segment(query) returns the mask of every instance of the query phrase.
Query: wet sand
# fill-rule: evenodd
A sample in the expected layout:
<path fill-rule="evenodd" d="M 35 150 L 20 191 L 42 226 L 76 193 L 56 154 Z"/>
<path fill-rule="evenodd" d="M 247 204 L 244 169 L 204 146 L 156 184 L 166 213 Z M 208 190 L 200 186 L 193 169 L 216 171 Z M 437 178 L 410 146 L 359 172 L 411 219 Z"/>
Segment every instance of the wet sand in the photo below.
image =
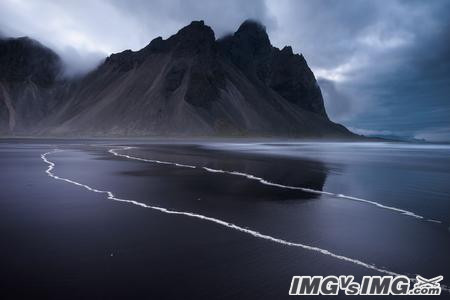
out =
<path fill-rule="evenodd" d="M 417 273 L 427 277 L 443 275 L 445 283 L 449 284 L 450 244 L 448 229 L 442 224 L 435 224 L 358 202 L 322 195 L 264 185 L 257 181 L 228 174 L 216 174 L 202 170 L 132 160 L 115 156 L 108 152 L 109 146 L 85 146 L 47 141 L 41 144 L 2 144 L 0 160 L 2 188 L 0 192 L 1 230 L 3 290 L 11 300 L 28 296 L 54 298 L 109 298 L 276 299 L 287 298 L 292 275 L 354 275 L 358 278 L 364 275 L 383 275 L 376 271 L 314 251 L 283 245 L 207 221 L 180 215 L 172 215 L 126 203 L 109 200 L 102 193 L 95 193 L 78 186 L 52 178 L 44 172 L 49 167 L 40 156 L 56 147 L 65 151 L 49 154 L 48 159 L 55 163 L 54 174 L 102 190 L 111 191 L 118 197 L 177 211 L 187 211 L 232 223 L 272 237 L 320 248 L 391 271 L 412 276 Z M 319 160 L 215 150 L 195 145 L 160 145 L 134 145 L 139 148 L 119 152 L 138 157 L 249 173 L 280 183 L 322 190 L 330 173 L 337 171 Z"/>

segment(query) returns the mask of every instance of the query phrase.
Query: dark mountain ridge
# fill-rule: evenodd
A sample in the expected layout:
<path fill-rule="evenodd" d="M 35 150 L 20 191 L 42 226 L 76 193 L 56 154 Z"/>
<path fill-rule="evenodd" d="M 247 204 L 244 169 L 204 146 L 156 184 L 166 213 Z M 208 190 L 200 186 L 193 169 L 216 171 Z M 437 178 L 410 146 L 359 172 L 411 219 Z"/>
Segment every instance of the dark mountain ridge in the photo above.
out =
<path fill-rule="evenodd" d="M 12 38 L 0 39 L 0 133 L 8 133 L 25 132 L 37 124 L 50 113 L 49 105 L 52 106 L 52 94 L 58 77 L 62 67 L 61 59 L 51 50 L 38 42 L 26 37 L 14 39 Z"/>
<path fill-rule="evenodd" d="M 69 136 L 270 136 L 351 138 L 355 136 L 344 127 L 330 121 L 326 113 L 320 89 L 313 74 L 302 55 L 294 54 L 289 46 L 281 49 L 272 46 L 264 27 L 253 21 L 245 21 L 234 34 L 217 40 L 212 29 L 201 21 L 195 21 L 164 41 L 160 36 L 138 51 L 127 50 L 110 56 L 97 68 L 79 79 L 64 80 L 59 77 L 62 65 L 58 56 L 49 49 L 27 38 L 1 40 L 0 45 L 0 87 L 2 91 L 0 105 L 0 130 L 2 134 Z"/>

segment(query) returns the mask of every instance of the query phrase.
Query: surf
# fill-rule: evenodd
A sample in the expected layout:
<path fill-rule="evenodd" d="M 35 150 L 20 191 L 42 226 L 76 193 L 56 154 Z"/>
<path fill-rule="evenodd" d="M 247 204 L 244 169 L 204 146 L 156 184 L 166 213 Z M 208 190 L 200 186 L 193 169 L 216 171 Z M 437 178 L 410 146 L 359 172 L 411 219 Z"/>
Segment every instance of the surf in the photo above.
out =
<path fill-rule="evenodd" d="M 179 215 L 210 222 L 236 231 L 248 234 L 254 237 L 287 246 L 301 248 L 310 251 L 312 251 L 343 261 L 385 274 L 395 276 L 406 276 L 387 269 L 380 268 L 373 264 L 367 263 L 360 260 L 337 254 L 329 250 L 301 243 L 290 241 L 275 237 L 244 227 L 216 218 L 192 212 L 184 211 L 179 211 L 158 206 L 153 206 L 145 203 L 130 199 L 119 198 L 115 196 L 113 192 L 106 190 L 100 190 L 83 183 L 78 182 L 70 179 L 58 176 L 53 172 L 57 164 L 47 158 L 48 156 L 55 153 L 65 151 L 60 149 L 54 149 L 54 150 L 41 154 L 41 158 L 48 166 L 45 172 L 51 178 L 78 186 L 95 193 L 104 194 L 108 200 L 126 203 L 172 215 Z M 441 285 L 442 290 L 450 292 L 450 288 L 444 285 Z M 414 278 L 408 277 L 413 283 L 418 281 Z"/>
<path fill-rule="evenodd" d="M 237 171 L 233 171 L 211 168 L 203 166 L 199 166 L 183 164 L 172 162 L 141 158 L 125 154 L 118 153 L 117 151 L 135 149 L 138 147 L 123 146 L 122 148 L 112 148 L 107 151 L 115 156 L 144 162 L 168 165 L 196 169 L 200 169 L 212 173 L 218 173 L 231 175 L 244 177 L 250 180 L 254 180 L 266 185 L 284 189 L 297 190 L 309 193 L 329 196 L 349 200 L 356 201 L 372 205 L 379 208 L 396 212 L 401 214 L 407 216 L 433 223 L 442 223 L 440 220 L 428 219 L 416 213 L 403 209 L 387 205 L 374 201 L 333 192 L 323 191 L 303 187 L 286 185 L 276 183 L 255 175 Z"/>

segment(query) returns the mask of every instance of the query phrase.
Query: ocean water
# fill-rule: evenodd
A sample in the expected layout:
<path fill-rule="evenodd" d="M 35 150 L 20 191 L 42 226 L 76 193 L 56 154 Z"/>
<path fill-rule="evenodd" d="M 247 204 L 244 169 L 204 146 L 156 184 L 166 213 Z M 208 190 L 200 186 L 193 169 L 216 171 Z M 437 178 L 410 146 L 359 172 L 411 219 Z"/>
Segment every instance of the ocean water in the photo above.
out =
<path fill-rule="evenodd" d="M 287 157 L 291 159 L 304 159 L 323 164 L 326 171 L 326 180 L 323 190 L 339 194 L 343 194 L 378 202 L 382 204 L 401 208 L 412 212 L 431 220 L 441 221 L 446 224 L 450 224 L 450 145 L 434 144 L 380 143 L 323 143 L 293 142 L 286 143 L 212 144 L 209 148 L 258 154 L 267 154 L 277 157 Z M 304 172 L 310 172 L 307 168 Z"/>

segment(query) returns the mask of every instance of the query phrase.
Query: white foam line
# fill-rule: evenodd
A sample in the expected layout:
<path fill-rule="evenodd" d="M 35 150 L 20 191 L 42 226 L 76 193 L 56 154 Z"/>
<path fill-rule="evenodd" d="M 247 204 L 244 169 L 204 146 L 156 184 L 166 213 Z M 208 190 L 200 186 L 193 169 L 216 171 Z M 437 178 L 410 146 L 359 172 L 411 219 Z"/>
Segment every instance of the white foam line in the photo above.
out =
<path fill-rule="evenodd" d="M 251 174 L 234 171 L 230 171 L 205 167 L 191 165 L 187 165 L 171 162 L 148 159 L 140 158 L 123 154 L 116 152 L 119 150 L 127 150 L 132 149 L 137 147 L 127 147 L 129 146 L 116 149 L 109 149 L 108 152 L 116 156 L 146 162 L 170 165 L 181 167 L 195 168 L 202 169 L 208 172 L 215 173 L 219 173 L 240 176 L 245 177 L 248 179 L 255 180 L 265 185 L 294 190 L 298 190 L 310 193 L 325 195 L 340 198 L 356 201 L 362 202 L 373 205 L 380 208 L 398 212 L 404 215 L 412 217 L 419 219 L 424 219 L 424 217 L 413 212 L 391 206 L 384 205 L 375 201 L 368 200 L 360 198 L 329 192 L 294 186 L 284 185 L 272 182 L 260 177 Z M 432 221 L 438 223 L 442 223 L 440 221 L 434 220 Z M 424 221 L 430 221 L 428 218 Z"/>
<path fill-rule="evenodd" d="M 432 219 L 428 219 L 425 221 L 436 223 L 442 224 L 442 222 L 438 220 Z"/>
<path fill-rule="evenodd" d="M 135 160 L 139 161 L 155 163 L 160 164 L 169 165 L 173 165 L 178 167 L 191 168 L 198 168 L 195 166 L 182 164 L 171 162 L 155 160 L 143 159 L 144 158 L 133 157 L 126 155 L 120 154 L 114 151 L 119 150 L 126 150 L 134 148 L 135 147 L 122 147 L 124 148 L 116 149 L 112 149 L 108 150 L 108 152 L 113 154 L 113 155 Z"/>
<path fill-rule="evenodd" d="M 133 200 L 118 198 L 110 191 L 96 189 L 88 185 L 77 182 L 73 180 L 57 176 L 53 172 L 56 164 L 46 158 L 50 154 L 63 151 L 64 150 L 55 149 L 55 150 L 42 154 L 41 159 L 49 165 L 45 172 L 47 175 L 56 180 L 60 180 L 65 182 L 70 183 L 96 193 L 105 194 L 109 200 L 128 203 L 141 207 L 156 210 L 168 214 L 185 216 L 211 222 L 234 230 L 249 234 L 255 237 L 287 246 L 296 247 L 316 252 L 344 261 L 385 274 L 393 276 L 401 276 L 401 274 L 385 269 L 379 268 L 374 265 L 355 259 L 334 253 L 328 250 L 296 242 L 292 242 L 261 233 L 257 231 L 242 227 L 235 224 L 211 217 L 191 212 L 170 210 L 162 207 L 153 206 Z M 441 289 L 450 292 L 450 288 L 444 285 L 441 285 Z M 414 278 L 409 278 L 413 283 L 418 281 Z"/>

